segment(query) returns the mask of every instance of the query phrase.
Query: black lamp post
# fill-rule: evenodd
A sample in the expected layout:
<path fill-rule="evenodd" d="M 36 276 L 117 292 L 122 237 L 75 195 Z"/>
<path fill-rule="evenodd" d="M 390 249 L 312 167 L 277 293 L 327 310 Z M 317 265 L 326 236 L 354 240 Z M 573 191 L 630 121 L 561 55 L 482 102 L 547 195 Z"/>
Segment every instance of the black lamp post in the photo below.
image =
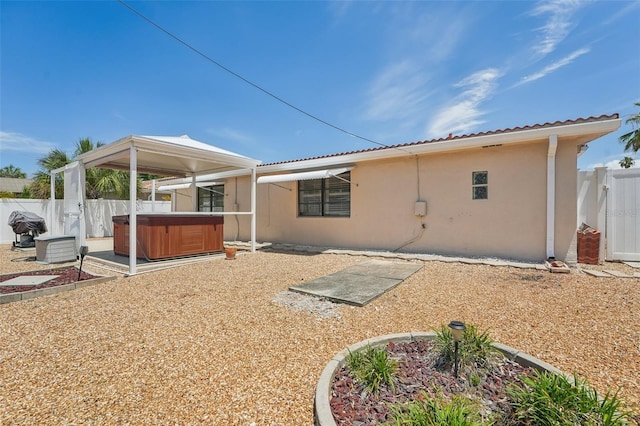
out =
<path fill-rule="evenodd" d="M 78 275 L 77 281 L 80 281 L 82 268 L 83 261 L 85 256 L 87 255 L 89 251 L 88 246 L 80 246 L 80 259 L 81 261 L 79 270 Z"/>
<path fill-rule="evenodd" d="M 454 377 L 458 378 L 458 352 L 459 342 L 462 340 L 464 332 L 466 329 L 465 323 L 458 321 L 451 321 L 448 326 L 451 329 L 454 341 Z"/>

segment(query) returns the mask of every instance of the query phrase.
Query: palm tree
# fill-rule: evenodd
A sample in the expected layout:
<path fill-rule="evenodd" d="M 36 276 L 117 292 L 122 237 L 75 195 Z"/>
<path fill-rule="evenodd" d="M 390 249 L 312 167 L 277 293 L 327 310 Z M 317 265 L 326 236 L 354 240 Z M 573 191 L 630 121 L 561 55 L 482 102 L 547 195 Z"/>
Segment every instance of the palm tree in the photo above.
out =
<path fill-rule="evenodd" d="M 627 169 L 632 167 L 635 163 L 634 159 L 632 157 L 626 156 L 619 162 L 619 163 L 621 167 Z"/>
<path fill-rule="evenodd" d="M 86 169 L 85 192 L 87 198 L 93 199 L 106 197 L 124 199 L 129 198 L 129 172 L 96 168 Z M 73 161 L 64 152 L 58 149 L 54 149 L 46 156 L 38 160 L 40 170 L 34 175 L 34 181 L 31 186 L 31 193 L 38 198 L 46 199 L 50 197 L 50 174 L 52 170 L 63 167 Z M 101 142 L 93 143 L 90 138 L 82 138 L 76 143 L 73 158 L 105 145 Z M 56 178 L 56 199 L 64 198 L 63 177 L 60 173 Z M 138 178 L 138 191 L 142 180 Z"/>
<path fill-rule="evenodd" d="M 26 173 L 25 173 L 18 167 L 13 166 L 13 164 L 8 165 L 10 166 L 5 166 L 4 168 L 0 169 L 0 177 L 17 178 L 25 178 L 27 177 Z"/>
<path fill-rule="evenodd" d="M 630 116 L 625 122 L 627 124 L 631 124 L 633 129 L 633 130 L 619 137 L 620 141 L 625 144 L 625 152 L 630 151 L 637 153 L 640 149 L 640 113 L 637 113 Z M 633 105 L 640 107 L 640 102 L 637 102 Z"/>
<path fill-rule="evenodd" d="M 41 168 L 34 174 L 34 179 L 30 187 L 30 192 L 35 198 L 46 199 L 50 198 L 50 187 L 51 177 L 50 172 L 55 169 L 63 167 L 71 162 L 71 160 L 64 151 L 58 149 L 54 149 L 45 156 L 39 159 L 38 164 Z M 64 191 L 63 176 L 59 174 L 56 177 L 56 198 L 59 199 L 63 198 Z"/>

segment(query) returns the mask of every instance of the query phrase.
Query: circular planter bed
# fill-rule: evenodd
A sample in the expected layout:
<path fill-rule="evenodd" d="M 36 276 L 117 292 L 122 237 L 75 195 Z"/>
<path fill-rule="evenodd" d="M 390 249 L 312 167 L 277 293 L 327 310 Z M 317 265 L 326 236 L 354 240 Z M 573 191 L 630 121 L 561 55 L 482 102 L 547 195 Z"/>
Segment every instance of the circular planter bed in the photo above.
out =
<path fill-rule="evenodd" d="M 506 418 L 513 410 L 505 394 L 507 387 L 513 384 L 522 384 L 522 379 L 534 377 L 537 373 L 552 373 L 574 384 L 574 378 L 566 375 L 556 368 L 538 359 L 501 344 L 493 343 L 493 347 L 503 354 L 482 377 L 471 374 L 460 374 L 460 378 L 455 378 L 449 366 L 444 366 L 438 362 L 438 351 L 433 348 L 437 334 L 432 331 L 382 336 L 357 343 L 338 353 L 327 365 L 322 373 L 316 389 L 314 404 L 314 419 L 317 426 L 399 424 L 392 421 L 399 408 L 407 412 L 408 403 L 441 400 L 453 401 L 459 396 L 473 401 L 475 409 L 482 413 L 483 418 Z M 362 383 L 349 369 L 349 357 L 359 352 L 365 353 L 373 348 L 385 349 L 390 359 L 398 361 L 394 386 L 381 386 L 373 392 Z"/>

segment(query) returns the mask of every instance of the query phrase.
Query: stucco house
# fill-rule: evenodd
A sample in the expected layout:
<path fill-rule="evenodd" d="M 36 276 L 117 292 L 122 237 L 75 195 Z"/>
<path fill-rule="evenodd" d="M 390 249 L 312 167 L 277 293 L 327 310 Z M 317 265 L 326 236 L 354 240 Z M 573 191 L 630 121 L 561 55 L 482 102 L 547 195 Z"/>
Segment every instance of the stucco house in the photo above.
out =
<path fill-rule="evenodd" d="M 23 193 L 26 187 L 30 186 L 33 181 L 32 179 L 20 178 L 16 178 L 0 177 L 0 193 L 5 193 L 10 194 L 15 197 L 20 197 Z"/>
<path fill-rule="evenodd" d="M 548 123 L 335 154 L 312 158 L 259 165 L 257 171 L 256 220 L 258 241 L 347 248 L 416 252 L 477 257 L 494 257 L 536 261 L 553 258 L 570 262 L 576 259 L 577 159 L 588 143 L 619 128 L 621 123 L 617 114 Z M 250 209 L 251 175 L 220 174 L 206 177 L 207 185 L 198 184 L 198 206 L 201 211 L 241 211 Z M 249 218 L 241 216 L 226 216 L 225 221 L 225 240 L 248 240 L 250 233 Z M 190 190 L 183 190 L 182 196 L 176 198 L 175 211 L 191 211 Z"/>

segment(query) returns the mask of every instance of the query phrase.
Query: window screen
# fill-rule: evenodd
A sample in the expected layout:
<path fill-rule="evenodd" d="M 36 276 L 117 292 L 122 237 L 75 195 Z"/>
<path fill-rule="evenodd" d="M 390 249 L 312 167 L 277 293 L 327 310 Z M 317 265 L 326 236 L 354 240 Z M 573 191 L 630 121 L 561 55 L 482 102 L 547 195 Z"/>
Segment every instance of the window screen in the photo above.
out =
<path fill-rule="evenodd" d="M 198 211 L 205 212 L 224 212 L 224 185 L 213 185 L 215 186 L 203 187 L 198 187 Z"/>
<path fill-rule="evenodd" d="M 299 216 L 323 216 L 346 217 L 350 217 L 350 171 L 337 176 L 326 179 L 304 180 L 298 182 L 299 196 Z"/>

